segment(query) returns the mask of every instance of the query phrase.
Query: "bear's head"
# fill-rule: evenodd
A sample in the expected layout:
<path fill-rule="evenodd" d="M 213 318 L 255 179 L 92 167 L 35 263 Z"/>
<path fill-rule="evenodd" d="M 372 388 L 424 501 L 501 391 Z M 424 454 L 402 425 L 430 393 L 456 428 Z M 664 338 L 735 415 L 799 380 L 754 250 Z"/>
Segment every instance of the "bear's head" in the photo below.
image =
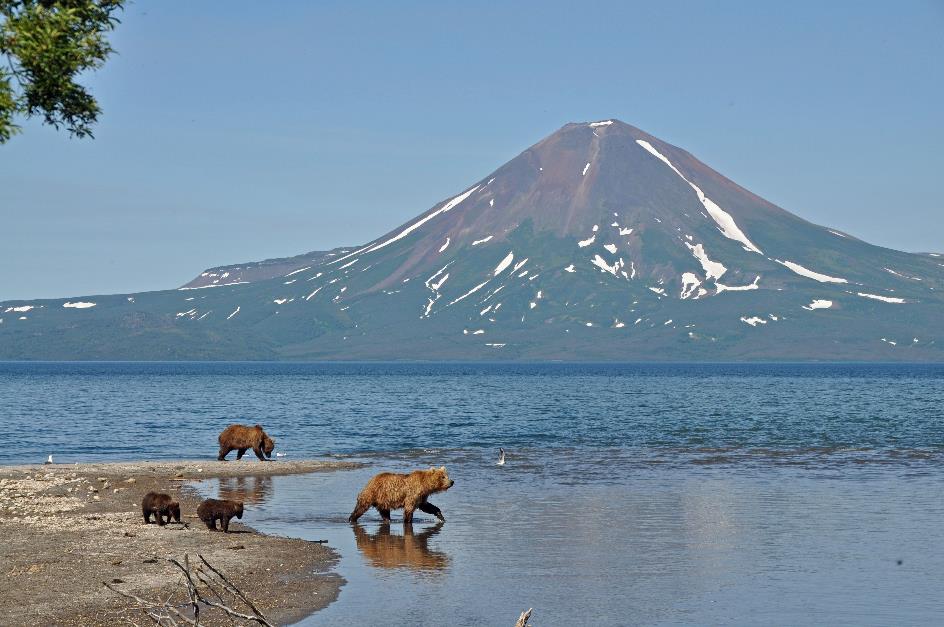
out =
<path fill-rule="evenodd" d="M 168 510 L 169 514 L 177 523 L 181 523 L 181 515 L 179 502 L 173 501 L 168 504 Z"/>
<path fill-rule="evenodd" d="M 275 444 L 275 441 L 266 434 L 263 434 L 262 449 L 266 457 L 271 459 Z"/>
<path fill-rule="evenodd" d="M 271 459 L 272 452 L 276 442 L 266 434 L 261 425 L 257 424 L 253 428 L 260 433 L 262 437 L 261 447 L 265 456 Z"/>
<path fill-rule="evenodd" d="M 243 514 L 244 509 L 243 508 L 243 503 L 242 501 L 239 501 L 235 502 L 235 516 L 239 519 L 241 519 Z"/>
<path fill-rule="evenodd" d="M 435 487 L 435 491 L 439 492 L 447 490 L 454 485 L 454 481 L 450 479 L 444 466 L 438 467 L 440 468 L 430 467 L 430 472 L 432 476 Z"/>

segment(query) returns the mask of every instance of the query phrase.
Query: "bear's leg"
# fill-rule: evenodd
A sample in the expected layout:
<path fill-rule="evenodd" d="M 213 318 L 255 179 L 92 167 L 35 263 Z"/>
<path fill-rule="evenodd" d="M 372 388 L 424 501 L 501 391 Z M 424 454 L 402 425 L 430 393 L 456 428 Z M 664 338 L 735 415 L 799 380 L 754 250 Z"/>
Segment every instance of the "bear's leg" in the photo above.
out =
<path fill-rule="evenodd" d="M 224 533 L 228 533 L 228 528 L 230 517 L 228 516 L 223 516 L 221 519 L 221 526 L 222 530 Z"/>
<path fill-rule="evenodd" d="M 404 516 L 403 520 L 404 524 L 408 524 L 412 523 L 413 517 L 414 505 L 410 503 L 406 503 L 404 507 Z"/>
<path fill-rule="evenodd" d="M 162 510 L 158 510 L 156 513 L 157 523 L 159 526 L 163 526 L 166 524 L 164 518 L 165 514 Z M 169 523 L 169 514 L 167 514 L 168 521 Z"/>
<path fill-rule="evenodd" d="M 382 518 L 382 523 L 391 523 L 390 510 L 388 509 L 384 509 L 378 508 L 378 512 L 379 512 Z"/>
<path fill-rule="evenodd" d="M 440 521 L 445 522 L 445 519 L 440 509 L 434 505 L 427 502 L 423 502 L 417 505 L 418 509 L 426 513 L 431 514 L 437 517 Z"/>
<path fill-rule="evenodd" d="M 267 461 L 264 455 L 260 444 L 254 447 L 253 448 L 253 452 L 255 453 L 259 460 L 264 462 Z"/>
<path fill-rule="evenodd" d="M 150 518 L 151 514 L 150 511 L 149 511 L 144 510 L 143 513 L 145 524 L 150 524 Z"/>
<path fill-rule="evenodd" d="M 216 531 L 216 519 L 214 518 L 210 518 L 204 521 L 208 529 L 212 531 Z"/>
<path fill-rule="evenodd" d="M 218 457 L 218 461 L 225 461 L 225 457 L 232 449 L 231 447 L 227 447 L 221 445 L 219 451 Z"/>
<path fill-rule="evenodd" d="M 247 451 L 247 448 L 241 448 L 237 450 L 237 454 L 236 458 L 238 462 Z"/>

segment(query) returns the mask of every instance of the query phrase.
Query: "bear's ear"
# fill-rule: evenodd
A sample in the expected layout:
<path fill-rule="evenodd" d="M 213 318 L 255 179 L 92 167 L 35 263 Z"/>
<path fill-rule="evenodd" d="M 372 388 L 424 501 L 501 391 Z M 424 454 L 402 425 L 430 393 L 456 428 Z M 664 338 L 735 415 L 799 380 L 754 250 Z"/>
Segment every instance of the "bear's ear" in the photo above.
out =
<path fill-rule="evenodd" d="M 439 470 L 445 473 L 446 471 L 445 466 L 441 466 Z"/>
<path fill-rule="evenodd" d="M 259 424 L 257 424 L 253 426 L 255 429 L 262 430 L 262 426 Z"/>

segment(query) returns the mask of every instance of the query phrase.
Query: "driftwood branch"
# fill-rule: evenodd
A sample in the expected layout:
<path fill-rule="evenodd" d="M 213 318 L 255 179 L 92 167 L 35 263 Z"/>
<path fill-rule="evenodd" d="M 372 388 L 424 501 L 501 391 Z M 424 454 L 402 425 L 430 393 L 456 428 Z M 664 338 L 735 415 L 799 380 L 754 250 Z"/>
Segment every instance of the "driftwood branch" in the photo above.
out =
<path fill-rule="evenodd" d="M 533 610 L 533 608 L 531 608 L 526 611 L 521 613 L 516 623 L 515 622 L 515 627 L 527 627 L 529 621 Z"/>
<path fill-rule="evenodd" d="M 133 594 L 119 590 L 107 582 L 102 582 L 105 587 L 119 595 L 130 599 L 136 601 L 141 609 L 159 625 L 163 624 L 164 617 L 158 614 L 158 609 L 164 611 L 174 614 L 188 625 L 196 625 L 195 622 L 178 611 L 167 602 L 162 604 L 153 602 Z M 171 621 L 167 623 L 172 625 L 176 624 L 170 616 L 166 616 Z"/>
<path fill-rule="evenodd" d="M 233 584 L 217 569 L 210 564 L 202 555 L 198 556 L 205 566 L 211 570 L 223 583 L 224 588 L 239 598 L 242 602 L 246 604 L 255 615 L 260 623 L 267 626 L 271 624 L 259 609 Z"/>
<path fill-rule="evenodd" d="M 184 566 L 174 559 L 167 560 L 182 571 L 187 581 L 187 590 L 193 611 L 195 625 L 199 625 L 200 615 L 200 607 L 196 591 L 196 585 L 194 582 L 190 571 L 189 556 L 185 554 L 184 559 Z"/>
<path fill-rule="evenodd" d="M 256 623 L 265 627 L 276 627 L 255 605 L 248 597 L 220 571 L 209 563 L 201 554 L 199 558 L 209 571 L 204 570 L 202 566 L 195 568 L 191 567 L 189 556 L 185 555 L 182 563 L 174 558 L 166 560 L 183 573 L 183 583 L 189 601 L 182 606 L 172 603 L 174 592 L 164 601 L 151 601 L 131 593 L 121 590 L 106 582 L 102 584 L 116 594 L 135 601 L 139 609 L 158 626 L 175 627 L 181 624 L 199 627 L 202 608 L 213 608 L 238 621 Z M 231 594 L 234 600 L 232 604 L 228 604 L 221 593 L 221 590 Z M 188 607 L 194 616 L 190 617 L 176 608 Z M 249 608 L 250 613 L 237 609 L 240 603 Z"/>

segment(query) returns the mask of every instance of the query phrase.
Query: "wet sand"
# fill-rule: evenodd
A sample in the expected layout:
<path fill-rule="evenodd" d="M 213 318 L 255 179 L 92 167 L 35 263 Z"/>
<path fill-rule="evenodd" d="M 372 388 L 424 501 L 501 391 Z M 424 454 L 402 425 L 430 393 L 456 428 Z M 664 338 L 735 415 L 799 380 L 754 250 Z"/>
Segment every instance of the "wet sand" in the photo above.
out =
<path fill-rule="evenodd" d="M 191 483 L 208 478 L 249 478 L 351 469 L 359 465 L 345 462 L 299 461 L 258 462 L 245 460 L 238 462 L 195 461 L 88 464 L 64 464 L 0 467 L 0 613 L 4 623 L 22 625 L 110 625 L 147 620 L 130 601 L 106 589 L 102 582 L 147 599 L 165 599 L 175 592 L 183 599 L 182 576 L 166 559 L 201 555 L 227 575 L 270 619 L 281 624 L 297 621 L 334 601 L 345 580 L 332 571 L 339 556 L 325 544 L 261 534 L 252 529 L 252 504 L 248 501 L 242 521 L 233 518 L 228 534 L 210 532 L 194 513 L 201 499 Z M 148 491 L 167 492 L 181 503 L 182 521 L 162 527 L 144 524 L 139 503 Z"/>

